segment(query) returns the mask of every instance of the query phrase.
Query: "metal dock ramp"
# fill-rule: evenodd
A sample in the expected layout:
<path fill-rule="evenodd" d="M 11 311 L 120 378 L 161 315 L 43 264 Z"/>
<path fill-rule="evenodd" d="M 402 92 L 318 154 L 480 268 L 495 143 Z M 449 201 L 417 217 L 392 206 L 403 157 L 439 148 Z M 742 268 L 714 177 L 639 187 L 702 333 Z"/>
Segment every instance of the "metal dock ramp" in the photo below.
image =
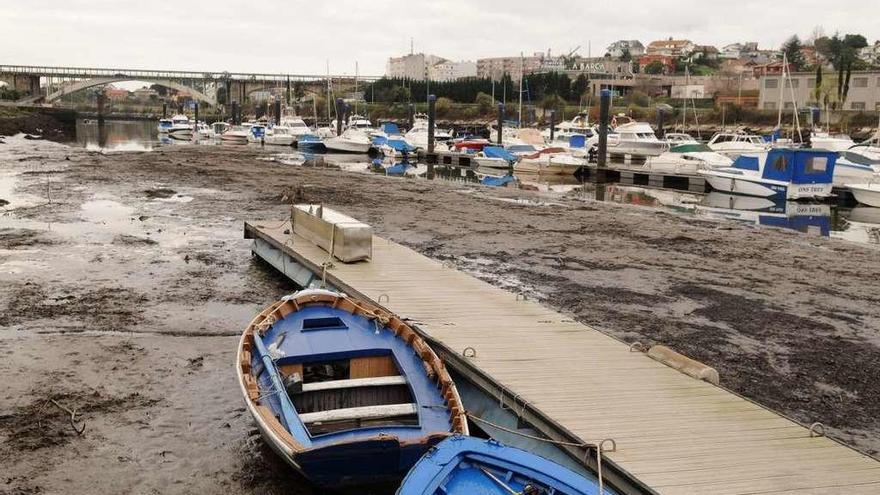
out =
<path fill-rule="evenodd" d="M 335 261 L 326 271 L 326 282 L 356 296 L 369 299 L 410 320 L 427 335 L 449 367 L 477 383 L 547 437 L 566 442 L 598 444 L 605 439 L 614 439 L 616 450 L 604 453 L 603 464 L 619 475 L 607 478 L 621 493 L 698 494 L 880 494 L 880 462 L 823 436 L 811 436 L 809 429 L 719 387 L 689 377 L 638 352 L 632 352 L 627 345 L 549 309 L 446 266 L 395 243 L 374 236 L 372 261 L 352 264 Z M 290 224 L 271 221 L 245 223 L 245 236 L 254 240 L 254 251 L 295 280 L 320 279 L 327 252 L 289 233 Z"/>

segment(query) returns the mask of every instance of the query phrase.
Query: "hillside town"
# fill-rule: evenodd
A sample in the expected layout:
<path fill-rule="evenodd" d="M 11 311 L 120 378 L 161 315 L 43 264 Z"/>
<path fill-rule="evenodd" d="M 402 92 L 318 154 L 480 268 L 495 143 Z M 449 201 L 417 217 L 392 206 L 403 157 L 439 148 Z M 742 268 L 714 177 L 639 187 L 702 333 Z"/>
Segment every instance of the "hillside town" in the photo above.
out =
<path fill-rule="evenodd" d="M 566 76 L 573 82 L 586 79 L 590 81 L 587 90 L 595 98 L 602 89 L 611 89 L 616 96 L 626 96 L 638 90 L 652 97 L 666 97 L 674 99 L 712 99 L 716 105 L 729 104 L 766 110 L 777 110 L 780 97 L 779 80 L 783 72 L 783 58 L 787 59 L 786 73 L 791 74 L 795 103 L 790 100 L 783 103 L 785 109 L 815 106 L 837 110 L 868 111 L 880 110 L 880 39 L 871 44 L 863 35 L 853 34 L 827 36 L 818 28 L 807 40 L 793 35 L 780 47 L 760 47 L 758 42 L 743 41 L 718 47 L 672 36 L 646 43 L 634 39 L 616 41 L 607 46 L 602 55 L 582 55 L 580 46 L 567 52 L 537 52 L 530 55 L 513 55 L 478 59 L 474 61 L 453 61 L 438 55 L 414 53 L 388 59 L 385 74 L 387 78 L 414 81 L 448 82 L 468 80 L 516 81 L 523 77 L 553 73 Z"/>

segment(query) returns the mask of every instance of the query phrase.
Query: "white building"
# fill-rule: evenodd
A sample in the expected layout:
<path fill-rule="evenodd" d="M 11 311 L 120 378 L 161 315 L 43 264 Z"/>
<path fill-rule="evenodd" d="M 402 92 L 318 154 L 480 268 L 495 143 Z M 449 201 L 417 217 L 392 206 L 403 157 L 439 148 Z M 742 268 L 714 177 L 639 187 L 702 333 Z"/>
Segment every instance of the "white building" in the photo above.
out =
<path fill-rule="evenodd" d="M 814 99 L 814 93 L 816 85 L 816 76 L 814 72 L 792 73 L 790 83 L 786 82 L 783 87 L 781 75 L 768 75 L 760 78 L 760 89 L 759 108 L 766 110 L 775 110 L 779 109 L 780 91 L 782 91 L 781 99 L 783 103 L 783 108 L 818 106 Z M 880 71 L 854 71 L 851 76 L 849 93 L 846 100 L 840 109 L 855 111 L 880 111 Z M 792 92 L 796 105 L 792 103 Z M 826 77 L 836 77 L 826 73 Z"/>
<path fill-rule="evenodd" d="M 468 61 L 456 62 L 434 55 L 419 53 L 390 58 L 386 67 L 386 76 L 393 78 L 406 78 L 419 81 L 427 79 L 434 81 L 449 81 L 465 77 L 476 77 L 477 63 Z"/>
<path fill-rule="evenodd" d="M 613 58 L 621 58 L 626 51 L 628 51 L 633 59 L 639 57 L 645 53 L 645 47 L 639 40 L 619 40 L 608 46 L 607 53 Z"/>

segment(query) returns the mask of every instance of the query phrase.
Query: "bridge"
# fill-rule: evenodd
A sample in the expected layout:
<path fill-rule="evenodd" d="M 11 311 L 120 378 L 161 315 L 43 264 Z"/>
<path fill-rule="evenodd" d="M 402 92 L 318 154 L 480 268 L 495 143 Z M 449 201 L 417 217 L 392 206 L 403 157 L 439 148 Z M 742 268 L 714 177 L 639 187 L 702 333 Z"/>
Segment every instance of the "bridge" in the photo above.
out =
<path fill-rule="evenodd" d="M 347 86 L 354 85 L 354 76 L 348 75 L 291 74 L 285 73 L 249 73 L 218 71 L 190 71 L 44 66 L 0 65 L 0 80 L 11 88 L 27 95 L 20 104 L 52 103 L 67 95 L 90 88 L 125 81 L 141 81 L 189 93 L 192 97 L 210 105 L 217 105 L 220 100 L 236 100 L 243 104 L 254 91 L 284 88 L 289 92 L 292 85 L 305 84 L 324 87 L 328 84 Z M 380 78 L 375 76 L 358 76 L 359 81 L 371 82 Z M 227 96 L 221 99 L 217 97 L 221 93 Z"/>

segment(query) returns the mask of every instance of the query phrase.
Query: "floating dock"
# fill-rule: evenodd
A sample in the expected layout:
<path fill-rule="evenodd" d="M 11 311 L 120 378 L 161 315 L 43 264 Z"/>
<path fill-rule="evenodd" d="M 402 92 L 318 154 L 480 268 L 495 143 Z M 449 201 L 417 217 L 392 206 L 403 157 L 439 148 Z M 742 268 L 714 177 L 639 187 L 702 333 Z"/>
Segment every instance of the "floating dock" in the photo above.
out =
<path fill-rule="evenodd" d="M 503 412 L 516 417 L 517 429 L 534 431 L 536 437 L 556 442 L 572 459 L 596 471 L 596 457 L 591 445 L 603 444 L 602 469 L 606 482 L 620 494 L 649 493 L 669 495 L 724 494 L 880 494 L 880 462 L 822 435 L 819 427 L 810 429 L 720 387 L 692 378 L 649 357 L 643 352 L 528 299 L 500 289 L 391 241 L 374 236 L 372 261 L 347 264 L 329 258 L 326 251 L 291 233 L 289 221 L 246 222 L 244 236 L 254 240 L 253 251 L 301 285 L 320 282 L 380 305 L 410 321 L 428 339 L 450 369 L 497 402 Z"/>

